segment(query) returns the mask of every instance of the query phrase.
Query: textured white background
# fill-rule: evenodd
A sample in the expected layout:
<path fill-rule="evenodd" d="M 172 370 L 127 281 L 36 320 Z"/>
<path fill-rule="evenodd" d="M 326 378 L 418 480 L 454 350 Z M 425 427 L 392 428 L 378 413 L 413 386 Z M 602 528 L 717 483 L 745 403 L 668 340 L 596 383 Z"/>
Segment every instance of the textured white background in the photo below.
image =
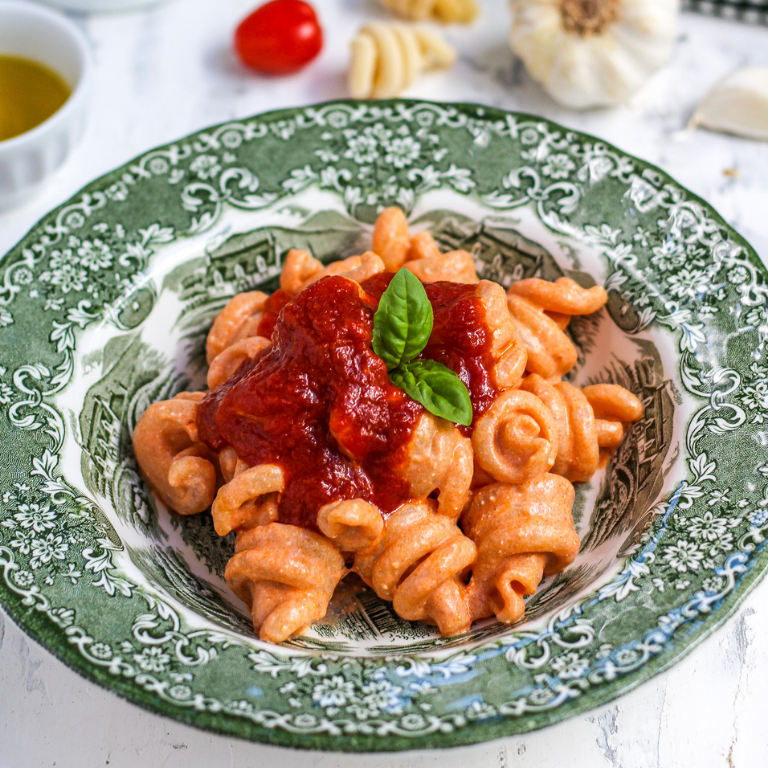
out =
<path fill-rule="evenodd" d="M 733 618 L 673 669 L 609 705 L 540 732 L 465 749 L 372 757 L 287 751 L 214 736 L 144 712 L 80 678 L 18 630 L 0 610 L 0 768 L 166 767 L 171 768 L 355 766 L 562 768 L 670 768 L 755 768 L 768 765 L 768 582 L 750 594 Z M 344 97 L 349 38 L 362 21 L 381 14 L 374 0 L 315 0 L 327 34 L 322 56 L 306 71 L 288 79 L 265 79 L 245 73 L 230 54 L 231 30 L 258 0 L 176 0 L 149 10 L 104 16 L 71 16 L 85 31 L 96 53 L 96 85 L 87 135 L 70 162 L 40 197 L 22 209 L 0 215 L 0 255 L 10 249 L 43 214 L 69 197 L 84 184 L 155 145 L 166 143 L 208 125 L 261 111 Z M 709 202 L 754 245 L 768 262 L 768 145 L 699 131 L 680 135 L 698 101 L 717 80 L 737 67 L 753 63 L 768 66 L 768 29 L 683 14 L 673 60 L 629 105 L 616 110 L 579 114 L 560 109 L 529 79 L 506 45 L 508 18 L 505 0 L 482 0 L 483 19 L 470 29 L 452 27 L 445 33 L 460 51 L 460 60 L 450 74 L 429 75 L 407 94 L 436 100 L 471 101 L 541 114 L 574 128 L 587 131 L 659 166 Z"/>

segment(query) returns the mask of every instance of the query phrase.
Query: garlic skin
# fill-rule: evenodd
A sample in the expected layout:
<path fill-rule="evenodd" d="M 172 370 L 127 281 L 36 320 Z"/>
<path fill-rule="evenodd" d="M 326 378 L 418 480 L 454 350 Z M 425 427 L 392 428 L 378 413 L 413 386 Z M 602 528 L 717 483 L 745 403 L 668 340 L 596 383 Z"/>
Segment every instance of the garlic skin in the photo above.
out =
<path fill-rule="evenodd" d="M 552 97 L 562 105 L 575 109 L 583 109 L 620 104 L 639 89 L 652 73 L 668 61 L 675 40 L 680 0 L 510 0 L 513 19 L 510 37 L 512 49 L 524 63 L 530 75 L 544 87 Z"/>
<path fill-rule="evenodd" d="M 704 99 L 699 106 L 691 121 L 691 127 L 697 126 L 759 140 L 768 140 L 768 67 L 747 67 L 733 73 L 715 87 Z"/>

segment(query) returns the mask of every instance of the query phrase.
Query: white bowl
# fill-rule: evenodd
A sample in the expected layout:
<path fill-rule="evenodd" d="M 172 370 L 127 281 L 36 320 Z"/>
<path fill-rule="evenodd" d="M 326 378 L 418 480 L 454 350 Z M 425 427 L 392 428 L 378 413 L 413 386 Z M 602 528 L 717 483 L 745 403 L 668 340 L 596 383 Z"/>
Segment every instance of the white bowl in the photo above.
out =
<path fill-rule="evenodd" d="M 121 11 L 154 5 L 157 5 L 165 0 L 42 0 L 48 4 L 70 10 L 94 12 L 106 12 Z"/>
<path fill-rule="evenodd" d="M 19 136 L 0 142 L 0 209 L 6 209 L 21 204 L 38 192 L 51 175 L 61 167 L 83 135 L 93 67 L 90 46 L 78 28 L 59 13 L 29 2 L 17 0 L 3 0 L 0 4 L 0 55 L 18 56 L 34 60 L 57 72 L 73 90 L 66 103 L 46 121 Z"/>

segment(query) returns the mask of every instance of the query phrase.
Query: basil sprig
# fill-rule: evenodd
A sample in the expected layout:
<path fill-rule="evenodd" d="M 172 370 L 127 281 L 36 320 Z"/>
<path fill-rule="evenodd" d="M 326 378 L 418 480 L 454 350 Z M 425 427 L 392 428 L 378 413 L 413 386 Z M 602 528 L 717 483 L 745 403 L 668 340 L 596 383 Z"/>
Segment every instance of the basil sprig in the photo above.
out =
<path fill-rule="evenodd" d="M 427 345 L 433 328 L 433 310 L 423 285 L 415 275 L 406 269 L 399 269 L 382 296 L 374 320 L 372 345 L 374 351 L 387 365 L 390 381 L 433 414 L 462 425 L 471 425 L 473 417 L 472 406 L 468 390 L 456 373 L 439 362 L 428 359 L 415 359 Z"/>

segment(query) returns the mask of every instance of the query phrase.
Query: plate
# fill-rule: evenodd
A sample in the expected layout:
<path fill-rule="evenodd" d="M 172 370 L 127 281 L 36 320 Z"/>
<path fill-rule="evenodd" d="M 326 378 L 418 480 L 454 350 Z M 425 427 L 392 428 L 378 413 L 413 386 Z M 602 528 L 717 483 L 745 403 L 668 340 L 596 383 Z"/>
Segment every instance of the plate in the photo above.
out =
<path fill-rule="evenodd" d="M 76 671 L 146 709 L 213 731 L 291 747 L 357 751 L 419 749 L 468 744 L 543 727 L 608 701 L 674 663 L 729 616 L 768 566 L 768 293 L 765 270 L 751 247 L 706 204 L 658 170 L 600 141 L 533 116 L 474 106 L 405 101 L 362 103 L 345 101 L 272 113 L 214 127 L 150 152 L 96 181 L 43 219 L 0 264 L 0 438 L 7 456 L 0 470 L 0 597 L 7 611 L 24 630 Z M 605 284 L 610 296 L 606 310 L 571 325 L 581 355 L 574 378 L 580 384 L 609 380 L 628 386 L 643 399 L 647 411 L 606 469 L 578 488 L 574 516 L 583 546 L 576 562 L 529 599 L 525 622 L 509 628 L 487 620 L 462 637 L 441 639 L 426 625 L 402 621 L 358 581 L 343 584 L 326 618 L 293 642 L 276 647 L 254 639 L 249 618 L 220 576 L 234 544 L 215 535 L 208 513 L 183 519 L 164 510 L 140 480 L 130 446 L 131 428 L 149 403 L 204 384 L 204 339 L 213 317 L 235 292 L 276 287 L 282 256 L 290 247 L 308 248 L 324 262 L 366 250 L 377 211 L 390 204 L 406 209 L 414 229 L 429 228 L 441 246 L 471 250 L 481 276 L 503 284 L 533 275 Z"/>

